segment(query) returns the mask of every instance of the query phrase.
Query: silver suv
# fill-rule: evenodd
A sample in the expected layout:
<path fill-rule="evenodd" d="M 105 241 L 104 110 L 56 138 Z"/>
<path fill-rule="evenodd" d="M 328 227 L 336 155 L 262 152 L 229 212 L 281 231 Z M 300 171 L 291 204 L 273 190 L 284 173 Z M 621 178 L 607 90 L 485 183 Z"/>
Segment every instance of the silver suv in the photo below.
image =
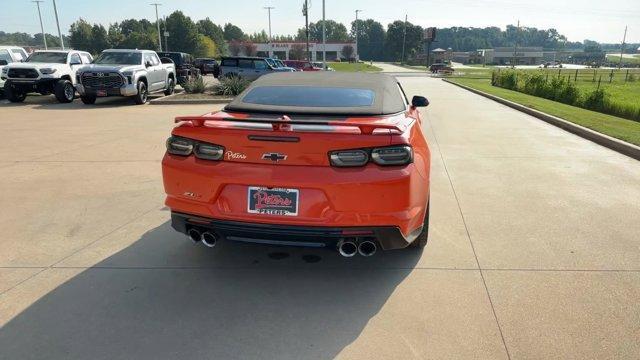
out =
<path fill-rule="evenodd" d="M 291 72 L 295 70 L 288 68 L 281 68 L 272 66 L 265 58 L 255 57 L 223 57 L 220 66 L 220 78 L 229 77 L 240 77 L 252 81 L 266 74 L 276 72 Z"/>

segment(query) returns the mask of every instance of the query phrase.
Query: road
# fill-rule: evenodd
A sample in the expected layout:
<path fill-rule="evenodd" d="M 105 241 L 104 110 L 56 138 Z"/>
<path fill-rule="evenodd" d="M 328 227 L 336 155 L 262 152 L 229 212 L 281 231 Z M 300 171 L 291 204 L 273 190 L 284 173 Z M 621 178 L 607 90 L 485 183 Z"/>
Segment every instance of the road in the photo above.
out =
<path fill-rule="evenodd" d="M 0 244 L 0 358 L 13 359 L 361 359 L 636 359 L 640 357 L 640 163 L 511 109 L 433 78 L 401 77 L 406 92 L 430 97 L 424 129 L 433 152 L 430 241 L 424 252 L 402 251 L 379 253 L 374 257 L 345 259 L 328 250 L 307 250 L 222 243 L 213 249 L 196 246 L 169 228 L 169 213 L 163 205 L 160 161 L 173 116 L 204 113 L 214 106 L 131 106 L 119 98 L 93 107 L 34 98 L 21 105 L 0 105 L 3 140 L 0 144 L 0 226 L 4 231 Z"/>

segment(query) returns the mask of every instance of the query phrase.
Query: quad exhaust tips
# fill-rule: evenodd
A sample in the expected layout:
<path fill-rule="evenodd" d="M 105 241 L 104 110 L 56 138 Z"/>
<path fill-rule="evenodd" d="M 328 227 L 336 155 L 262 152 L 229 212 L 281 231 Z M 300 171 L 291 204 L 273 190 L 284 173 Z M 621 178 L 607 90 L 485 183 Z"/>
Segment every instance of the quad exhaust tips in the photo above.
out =
<path fill-rule="evenodd" d="M 187 233 L 188 236 L 194 243 L 201 242 L 206 246 L 212 249 L 216 244 L 218 240 L 218 236 L 216 234 L 209 232 L 200 232 L 198 229 L 192 228 Z"/>
<path fill-rule="evenodd" d="M 201 240 L 204 245 L 210 248 L 212 248 L 217 244 L 218 236 L 213 233 L 208 232 L 204 232 L 201 236 Z"/>
<path fill-rule="evenodd" d="M 199 242 L 201 240 L 202 236 L 200 231 L 196 229 L 190 229 L 187 234 L 190 239 L 195 243 Z"/>
<path fill-rule="evenodd" d="M 366 258 L 375 254 L 377 250 L 377 246 L 376 245 L 373 241 L 366 240 L 361 242 L 358 245 L 358 253 Z"/>
<path fill-rule="evenodd" d="M 369 257 L 374 255 L 377 250 L 377 246 L 375 242 L 369 238 L 363 238 L 362 240 L 355 238 L 347 238 L 339 241 L 337 247 L 339 253 L 344 257 L 352 257 L 358 254 L 365 257 Z"/>
<path fill-rule="evenodd" d="M 357 252 L 358 246 L 354 243 L 356 242 L 341 240 L 338 244 L 338 250 L 340 254 L 344 257 L 353 257 Z"/>

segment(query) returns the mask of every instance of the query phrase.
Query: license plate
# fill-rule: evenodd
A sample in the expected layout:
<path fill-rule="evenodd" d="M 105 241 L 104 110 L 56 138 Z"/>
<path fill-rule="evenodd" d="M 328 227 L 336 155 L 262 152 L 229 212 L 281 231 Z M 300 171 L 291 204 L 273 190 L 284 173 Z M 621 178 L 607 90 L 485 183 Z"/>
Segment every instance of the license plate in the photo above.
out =
<path fill-rule="evenodd" d="M 97 91 L 96 95 L 100 97 L 108 96 L 107 95 L 107 94 L 106 90 L 97 90 Z"/>
<path fill-rule="evenodd" d="M 292 216 L 298 216 L 298 208 L 299 190 L 297 189 L 274 188 L 258 187 L 248 187 L 248 213 L 258 214 Z"/>

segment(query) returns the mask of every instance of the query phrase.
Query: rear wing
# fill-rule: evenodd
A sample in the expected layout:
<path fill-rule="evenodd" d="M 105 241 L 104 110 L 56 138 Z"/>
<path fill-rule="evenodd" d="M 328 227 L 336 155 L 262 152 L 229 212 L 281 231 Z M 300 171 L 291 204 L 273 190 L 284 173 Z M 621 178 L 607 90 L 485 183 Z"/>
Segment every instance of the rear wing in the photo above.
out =
<path fill-rule="evenodd" d="M 185 116 L 175 118 L 175 123 L 189 123 L 195 127 L 206 127 L 224 129 L 240 129 L 274 131 L 307 132 L 317 132 L 348 133 L 368 135 L 379 135 L 402 134 L 408 127 L 408 125 L 382 123 L 376 118 L 371 118 L 365 122 L 363 119 L 356 118 L 352 118 L 340 121 L 304 120 L 293 120 L 287 116 L 283 116 L 278 118 L 269 118 L 251 117 L 239 118 L 228 116 L 213 117 L 206 116 Z"/>

